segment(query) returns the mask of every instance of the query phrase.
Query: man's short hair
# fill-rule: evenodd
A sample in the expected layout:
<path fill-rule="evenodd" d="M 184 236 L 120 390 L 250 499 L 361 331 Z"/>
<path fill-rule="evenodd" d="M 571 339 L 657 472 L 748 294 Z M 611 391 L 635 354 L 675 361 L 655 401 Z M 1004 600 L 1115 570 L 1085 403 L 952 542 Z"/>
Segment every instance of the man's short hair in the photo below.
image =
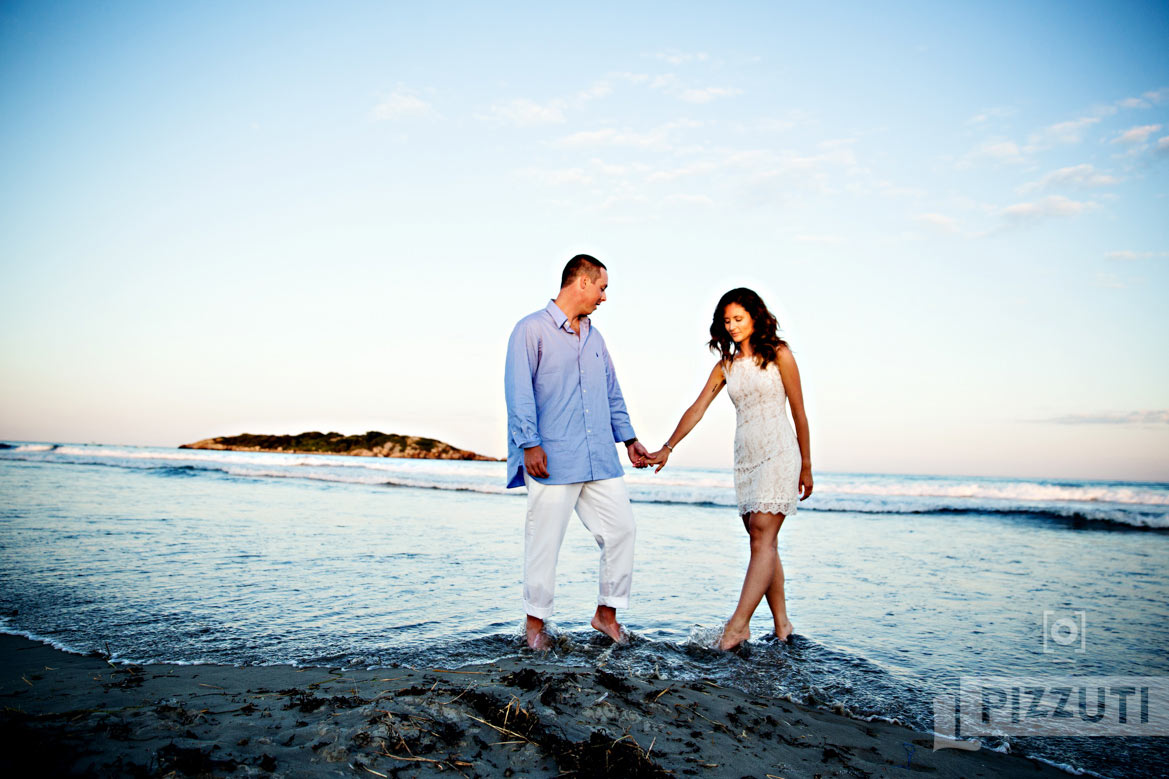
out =
<path fill-rule="evenodd" d="M 590 255 L 578 254 L 567 263 L 562 272 L 561 285 L 562 289 L 570 284 L 581 274 L 586 274 L 594 283 L 598 278 L 601 270 L 607 268 L 604 264 Z"/>

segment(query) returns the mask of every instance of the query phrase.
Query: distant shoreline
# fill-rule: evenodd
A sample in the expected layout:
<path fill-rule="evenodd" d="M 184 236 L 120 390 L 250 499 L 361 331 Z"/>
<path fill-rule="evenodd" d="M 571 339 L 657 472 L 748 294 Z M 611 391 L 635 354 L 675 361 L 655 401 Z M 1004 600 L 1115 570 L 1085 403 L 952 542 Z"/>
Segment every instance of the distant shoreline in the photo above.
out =
<path fill-rule="evenodd" d="M 295 435 L 243 434 L 235 436 L 217 437 L 181 445 L 179 449 L 222 450 L 279 453 L 324 454 L 353 456 L 500 462 L 500 459 L 455 447 L 438 439 L 370 431 L 364 434 L 346 436 L 335 432 L 323 433 L 311 431 Z"/>

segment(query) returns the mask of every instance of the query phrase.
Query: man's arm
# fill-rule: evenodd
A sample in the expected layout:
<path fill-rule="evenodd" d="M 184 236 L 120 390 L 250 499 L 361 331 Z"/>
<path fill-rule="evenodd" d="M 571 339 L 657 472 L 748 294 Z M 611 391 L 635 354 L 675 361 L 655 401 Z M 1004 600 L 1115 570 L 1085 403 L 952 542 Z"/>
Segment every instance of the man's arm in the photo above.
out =
<path fill-rule="evenodd" d="M 538 420 L 533 381 L 539 355 L 538 336 L 522 321 L 514 329 L 509 340 L 505 365 L 505 392 L 508 414 L 508 429 L 511 440 L 524 451 L 525 467 L 531 475 L 544 478 L 548 476 L 546 460 L 538 430 Z"/>
<path fill-rule="evenodd" d="M 647 467 L 649 454 L 643 444 L 637 440 L 616 375 L 615 368 L 606 347 L 603 347 L 611 425 L 614 441 L 625 443 L 631 464 L 638 468 Z"/>

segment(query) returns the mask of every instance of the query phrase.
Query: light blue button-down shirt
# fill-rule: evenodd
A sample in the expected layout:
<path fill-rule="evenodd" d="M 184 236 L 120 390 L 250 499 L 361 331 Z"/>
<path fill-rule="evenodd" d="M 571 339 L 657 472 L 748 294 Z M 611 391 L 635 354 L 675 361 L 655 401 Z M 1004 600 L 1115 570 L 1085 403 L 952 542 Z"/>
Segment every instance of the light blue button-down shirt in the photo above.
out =
<path fill-rule="evenodd" d="M 539 445 L 546 452 L 549 477 L 536 480 L 546 484 L 565 484 L 620 477 L 624 473 L 615 444 L 635 437 L 608 350 L 600 333 L 582 316 L 579 337 L 553 300 L 545 308 L 518 321 L 508 343 L 505 373 L 505 390 L 508 414 L 508 454 L 507 487 L 523 486 L 524 449 Z"/>

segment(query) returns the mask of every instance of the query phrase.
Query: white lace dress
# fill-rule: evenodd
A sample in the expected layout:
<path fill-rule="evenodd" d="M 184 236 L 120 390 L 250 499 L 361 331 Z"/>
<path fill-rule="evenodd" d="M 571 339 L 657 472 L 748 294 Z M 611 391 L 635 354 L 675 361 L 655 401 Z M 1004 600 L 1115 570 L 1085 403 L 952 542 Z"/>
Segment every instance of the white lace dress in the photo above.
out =
<path fill-rule="evenodd" d="M 777 365 L 773 362 L 761 370 L 752 359 L 738 359 L 722 365 L 728 393 L 735 406 L 737 421 L 734 448 L 734 478 L 739 514 L 743 515 L 753 512 L 779 513 L 790 516 L 796 513 L 801 456 L 797 438 L 788 419 L 786 394 Z"/>

